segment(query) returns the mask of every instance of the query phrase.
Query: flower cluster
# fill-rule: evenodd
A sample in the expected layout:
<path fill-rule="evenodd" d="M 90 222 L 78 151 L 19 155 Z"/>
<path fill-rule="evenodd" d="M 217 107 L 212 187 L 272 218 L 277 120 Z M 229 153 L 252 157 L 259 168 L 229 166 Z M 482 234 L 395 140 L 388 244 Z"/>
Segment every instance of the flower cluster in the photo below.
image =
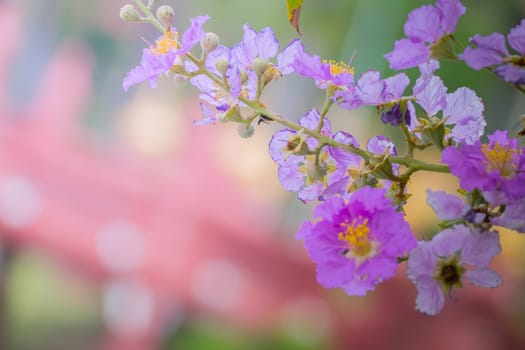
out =
<path fill-rule="evenodd" d="M 171 25 L 174 10 L 164 9 L 157 21 L 151 13 L 153 2 L 139 7 L 145 16 L 141 17 L 132 5 L 127 5 L 122 18 L 148 20 L 164 32 L 151 47 L 144 49 L 140 65 L 128 73 L 123 88 L 148 80 L 153 87 L 162 76 L 186 80 L 199 91 L 203 118 L 195 123 L 200 125 L 227 122 L 238 124 L 240 136 L 249 137 L 261 123 L 274 122 L 283 126 L 269 141 L 269 153 L 278 166 L 277 175 L 284 189 L 295 193 L 302 202 L 316 202 L 312 220 L 304 221 L 297 234 L 317 268 L 317 280 L 326 288 L 341 288 L 349 295 L 364 295 L 395 275 L 399 263 L 407 262 L 407 273 L 417 290 L 416 309 L 433 316 L 443 309 L 446 294 L 450 296 L 466 282 L 481 287 L 498 287 L 502 278 L 489 267 L 490 260 L 502 251 L 495 226 L 502 226 L 525 234 L 525 148 L 505 131 L 496 131 L 483 141 L 485 129 L 484 105 L 473 89 L 463 85 L 451 93 L 437 73 L 442 59 L 461 59 L 474 69 L 488 67 L 521 91 L 525 81 L 525 20 L 510 31 L 507 40 L 518 55 L 509 55 L 502 35 L 474 36 L 469 47 L 458 57 L 454 50 L 456 25 L 466 9 L 459 0 L 437 0 L 436 5 L 425 5 L 410 13 L 404 27 L 406 38 L 396 41 L 393 50 L 385 56 L 394 71 L 417 67 L 418 74 L 412 85 L 408 75 L 401 71 L 390 77 L 381 77 L 380 71 L 372 70 L 356 74 L 350 63 L 338 62 L 308 53 L 301 39 L 293 39 L 283 50 L 270 27 L 257 31 L 245 23 L 241 42 L 228 47 L 220 44 L 218 36 L 202 29 L 209 16 L 195 17 L 179 42 L 178 32 Z M 427 202 L 442 222 L 431 240 L 418 239 L 404 218 L 404 207 L 410 195 L 407 185 L 412 175 L 419 171 L 448 173 L 458 178 L 461 186 L 458 196 L 441 191 L 427 190 Z M 287 74 L 296 74 L 311 80 L 326 96 L 322 108 L 312 108 L 296 122 L 270 110 L 262 100 L 265 87 Z M 333 106 L 346 110 L 374 106 L 382 123 L 400 130 L 406 146 L 401 154 L 393 141 L 384 135 L 374 135 L 361 146 L 356 136 L 344 130 L 333 130 L 328 114 Z M 416 158 L 414 150 L 436 147 L 442 154 L 442 164 L 432 164 Z M 200 42 L 200 54 L 194 51 Z"/>

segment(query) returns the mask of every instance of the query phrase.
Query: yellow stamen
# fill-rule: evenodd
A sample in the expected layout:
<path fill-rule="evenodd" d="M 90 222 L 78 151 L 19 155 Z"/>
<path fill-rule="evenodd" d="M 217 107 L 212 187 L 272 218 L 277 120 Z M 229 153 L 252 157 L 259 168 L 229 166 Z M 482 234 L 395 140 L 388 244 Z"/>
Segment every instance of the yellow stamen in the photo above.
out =
<path fill-rule="evenodd" d="M 174 32 L 166 31 L 161 38 L 157 40 L 155 47 L 150 48 L 150 53 L 158 55 L 162 55 L 166 54 L 170 50 L 178 47 L 178 33 Z"/>
<path fill-rule="evenodd" d="M 515 156 L 517 155 L 517 151 L 508 147 L 505 147 L 497 143 L 492 147 L 488 144 L 482 144 L 482 151 L 485 156 L 486 160 L 485 165 L 488 171 L 499 170 L 501 176 L 508 177 L 512 176 L 515 172 L 517 167 L 515 160 Z"/>
<path fill-rule="evenodd" d="M 330 65 L 330 72 L 333 76 L 337 76 L 341 74 L 354 74 L 354 68 L 345 63 L 341 61 L 329 60 L 323 60 L 322 62 Z"/>
<path fill-rule="evenodd" d="M 341 223 L 342 231 L 338 233 L 338 239 L 347 243 L 349 249 L 345 253 L 346 257 L 355 259 L 358 264 L 377 253 L 377 242 L 371 240 L 369 236 L 370 231 L 367 218 L 358 217 L 350 223 L 347 221 Z"/>

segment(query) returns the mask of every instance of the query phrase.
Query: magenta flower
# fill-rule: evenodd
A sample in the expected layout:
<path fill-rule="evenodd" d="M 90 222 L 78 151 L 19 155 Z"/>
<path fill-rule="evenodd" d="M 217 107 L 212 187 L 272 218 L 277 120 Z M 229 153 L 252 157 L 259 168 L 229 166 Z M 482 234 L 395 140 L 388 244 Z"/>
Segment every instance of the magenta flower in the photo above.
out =
<path fill-rule="evenodd" d="M 525 19 L 523 19 L 520 24 L 511 29 L 507 37 L 508 42 L 518 55 L 510 56 L 505 43 L 505 37 L 499 33 L 494 33 L 486 36 L 476 35 L 469 40 L 476 47 L 468 46 L 460 57 L 473 69 L 478 70 L 490 66 L 496 66 L 494 70 L 505 81 L 518 84 L 525 84 Z"/>
<path fill-rule="evenodd" d="M 485 197 L 492 205 L 509 204 L 525 197 L 525 148 L 521 148 L 517 139 L 509 139 L 507 131 L 497 131 L 488 137 L 490 143 L 482 144 L 478 141 L 471 145 L 464 144 L 461 148 L 453 147 L 445 148 L 442 155 L 442 161 L 450 166 L 450 171 L 458 177 L 462 188 L 466 190 L 471 191 L 477 188 L 482 191 Z"/>
<path fill-rule="evenodd" d="M 326 201 L 315 207 L 313 221 L 304 222 L 297 234 L 297 238 L 303 240 L 309 255 L 317 265 L 317 281 L 326 288 L 343 288 L 348 295 L 365 295 L 368 291 L 372 290 L 380 283 L 394 276 L 398 263 L 397 258 L 405 254 L 416 246 L 416 241 L 401 212 L 397 212 L 392 205 L 391 200 L 385 197 L 386 190 L 367 187 L 363 187 L 353 193 L 348 200 L 338 196 L 329 197 Z"/>
<path fill-rule="evenodd" d="M 462 288 L 463 280 L 480 287 L 494 288 L 501 285 L 501 277 L 494 271 L 487 266 L 493 257 L 501 252 L 498 232 L 484 232 L 474 231 L 465 226 L 456 226 L 453 228 L 445 230 L 434 236 L 431 241 L 419 241 L 416 248 L 409 253 L 407 274 L 416 286 L 418 293 L 416 300 L 416 309 L 429 315 L 436 315 L 443 309 L 446 294 L 452 295 L 453 288 Z"/>
<path fill-rule="evenodd" d="M 408 19 L 404 26 L 404 31 L 407 38 L 399 40 L 395 42 L 393 51 L 384 56 L 389 61 L 391 69 L 398 70 L 414 67 L 427 61 L 432 55 L 433 46 L 454 32 L 459 18 L 464 14 L 466 10 L 459 0 L 437 0 L 436 6 L 429 5 L 423 6 L 414 10 L 408 15 Z"/>
<path fill-rule="evenodd" d="M 184 55 L 196 45 L 200 42 L 205 33 L 202 28 L 203 24 L 210 18 L 207 16 L 199 16 L 190 20 L 191 25 L 183 34 L 181 42 L 178 41 L 178 34 L 175 30 L 165 33 L 156 40 L 156 46 L 144 49 L 140 65 L 135 68 L 128 73 L 123 82 L 123 87 L 126 92 L 130 86 L 148 80 L 151 87 L 156 87 L 158 78 L 163 74 L 168 73 L 176 62 L 177 59 Z"/>

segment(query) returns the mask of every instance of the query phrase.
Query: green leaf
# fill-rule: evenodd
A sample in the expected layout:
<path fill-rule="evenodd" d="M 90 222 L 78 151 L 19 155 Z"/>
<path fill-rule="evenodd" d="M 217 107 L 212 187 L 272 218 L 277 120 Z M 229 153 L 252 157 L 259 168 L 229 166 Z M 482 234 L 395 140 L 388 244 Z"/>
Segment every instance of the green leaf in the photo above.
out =
<path fill-rule="evenodd" d="M 286 3 L 288 19 L 291 24 L 295 29 L 300 36 L 301 34 L 299 27 L 299 20 L 301 8 L 304 0 L 286 0 Z"/>

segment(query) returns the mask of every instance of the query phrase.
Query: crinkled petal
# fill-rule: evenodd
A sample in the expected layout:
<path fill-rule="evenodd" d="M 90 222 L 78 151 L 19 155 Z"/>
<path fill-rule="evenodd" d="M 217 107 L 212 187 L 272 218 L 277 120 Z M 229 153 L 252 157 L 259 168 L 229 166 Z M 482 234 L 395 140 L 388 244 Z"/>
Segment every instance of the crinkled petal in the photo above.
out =
<path fill-rule="evenodd" d="M 317 273 L 317 280 L 323 287 L 328 288 L 337 288 L 342 286 L 351 282 L 354 270 L 353 264 L 349 261 L 348 263 L 343 265 L 337 264 L 319 264 L 316 269 Z"/>
<path fill-rule="evenodd" d="M 303 187 L 299 192 L 298 190 L 298 199 L 306 203 L 316 200 L 317 200 L 322 191 L 324 185 L 320 182 L 316 182 L 312 184 L 313 185 Z"/>
<path fill-rule="evenodd" d="M 278 61 L 277 67 L 282 74 L 289 74 L 295 71 L 293 65 L 295 60 L 297 56 L 304 52 L 304 47 L 300 39 L 293 39 L 288 45 L 277 57 L 277 63 Z"/>
<path fill-rule="evenodd" d="M 427 5 L 418 8 L 409 13 L 408 18 L 404 26 L 404 31 L 408 38 L 412 39 L 414 41 L 428 42 L 430 43 L 435 42 L 443 35 L 443 30 L 441 27 L 441 14 L 439 10 L 433 6 Z"/>
<path fill-rule="evenodd" d="M 417 79 L 414 85 L 413 90 L 413 94 L 416 95 L 420 93 L 428 84 L 433 77 L 434 76 L 433 72 L 439 68 L 439 61 L 434 59 L 430 59 L 429 61 L 419 65 L 420 76 Z"/>
<path fill-rule="evenodd" d="M 276 163 L 280 164 L 284 163 L 286 158 L 291 155 L 284 153 L 287 148 L 288 143 L 297 133 L 290 129 L 284 129 L 275 133 L 272 137 L 269 144 L 269 148 L 270 154 L 272 158 Z"/>
<path fill-rule="evenodd" d="M 369 280 L 364 280 L 357 278 L 353 278 L 352 280 L 346 283 L 343 287 L 346 294 L 352 296 L 364 296 L 368 293 L 367 292 L 372 290 L 376 287 L 375 283 Z"/>
<path fill-rule="evenodd" d="M 429 116 L 434 116 L 441 110 L 447 106 L 446 99 L 446 95 L 447 89 L 444 84 L 442 80 L 437 76 L 433 76 L 423 90 L 416 95 L 416 100 Z"/>
<path fill-rule="evenodd" d="M 440 313 L 444 306 L 445 299 L 442 291 L 438 283 L 429 276 L 424 276 L 416 279 L 416 285 L 418 292 L 416 300 L 416 309 L 420 311 L 429 315 L 436 315 Z"/>
<path fill-rule="evenodd" d="M 516 51 L 522 56 L 525 56 L 525 19 L 522 19 L 519 25 L 512 28 L 507 36 L 508 41 L 511 47 Z"/>
<path fill-rule="evenodd" d="M 403 39 L 395 41 L 394 48 L 390 53 L 388 53 L 384 56 L 389 62 L 391 69 L 398 70 L 414 67 L 425 62 L 431 54 L 430 49 L 422 42 L 415 42 L 408 39 Z"/>
<path fill-rule="evenodd" d="M 398 99 L 402 97 L 404 92 L 410 81 L 408 77 L 405 73 L 399 73 L 394 76 L 385 79 L 384 81 L 385 83 L 384 100 L 389 101 L 389 100 Z"/>
<path fill-rule="evenodd" d="M 505 210 L 502 216 L 494 220 L 495 224 L 514 230 L 520 233 L 525 233 L 525 198 L 519 201 L 506 206 Z"/>
<path fill-rule="evenodd" d="M 345 165 L 347 167 L 357 167 L 361 164 L 361 159 L 358 155 L 343 150 L 338 147 L 330 147 L 329 150 L 331 156 L 338 162 Z M 348 145 L 352 145 L 359 149 L 359 144 L 355 137 L 348 133 L 342 131 L 338 131 L 333 137 L 334 140 Z"/>
<path fill-rule="evenodd" d="M 181 43 L 182 48 L 181 49 L 181 53 L 184 53 L 188 51 L 192 48 L 197 44 L 198 44 L 205 34 L 204 30 L 202 28 L 203 25 L 210 17 L 206 15 L 204 16 L 198 16 L 189 20 L 191 23 L 189 28 L 183 33 Z"/>
<path fill-rule="evenodd" d="M 343 198 L 339 197 L 333 197 L 329 201 L 323 202 L 319 204 L 314 208 L 313 215 L 314 218 L 332 218 L 336 213 L 340 212 L 345 205 Z"/>
<path fill-rule="evenodd" d="M 369 105 L 376 105 L 382 103 L 383 101 L 382 95 L 385 88 L 385 82 L 381 79 L 379 71 L 371 70 L 362 74 L 357 82 L 357 86 L 356 93 L 359 98 L 364 104 Z"/>
<path fill-rule="evenodd" d="M 435 236 L 433 237 L 432 242 L 433 248 L 436 255 L 440 257 L 448 257 L 453 255 L 460 251 L 464 248 L 465 243 L 471 235 L 471 231 L 468 227 L 461 225 L 457 225 L 450 229 L 443 230 Z"/>
<path fill-rule="evenodd" d="M 288 162 L 278 167 L 278 177 L 282 185 L 285 190 L 290 191 L 296 192 L 300 190 L 304 183 L 304 175 L 298 171 L 298 167 L 294 160 L 289 158 L 288 157 Z"/>
<path fill-rule="evenodd" d="M 455 31 L 457 23 L 459 19 L 466 11 L 466 7 L 458 0 L 438 0 L 436 6 L 441 12 L 441 25 L 445 33 L 451 34 Z"/>
<path fill-rule="evenodd" d="M 481 267 L 487 266 L 491 259 L 495 256 L 501 253 L 501 247 L 499 241 L 499 234 L 496 232 L 472 232 L 464 242 L 462 249 L 462 261 L 470 265 Z"/>
<path fill-rule="evenodd" d="M 483 269 L 470 270 L 466 271 L 463 277 L 470 283 L 479 287 L 492 288 L 499 287 L 502 283 L 502 277 L 498 273 L 493 270 L 489 268 L 481 268 Z"/>
<path fill-rule="evenodd" d="M 427 204 L 432 207 L 437 216 L 441 219 L 446 220 L 452 220 L 460 218 L 464 216 L 468 211 L 470 207 L 464 203 L 462 199 L 456 196 L 447 193 L 443 191 L 434 191 L 430 189 L 427 189 Z"/>
<path fill-rule="evenodd" d="M 395 145 L 388 137 L 382 135 L 378 135 L 369 139 L 366 147 L 368 151 L 374 153 L 379 154 L 383 154 L 387 153 L 393 155 L 397 155 L 397 151 Z"/>
<path fill-rule="evenodd" d="M 258 58 L 259 57 L 267 59 L 274 57 L 277 53 L 279 49 L 279 44 L 277 39 L 271 28 L 265 26 L 256 36 L 256 42 Z"/>
<path fill-rule="evenodd" d="M 409 256 L 407 270 L 407 274 L 410 279 L 415 283 L 419 277 L 424 276 L 431 276 L 435 273 L 436 267 L 436 263 L 437 259 L 432 248 L 431 242 L 427 241 L 419 241 L 416 248 L 409 252 Z"/>
<path fill-rule="evenodd" d="M 492 65 L 503 63 L 503 57 L 507 56 L 508 52 L 505 45 L 505 39 L 503 35 L 498 33 L 494 33 L 486 36 L 476 35 L 470 39 L 470 42 L 478 47 L 475 48 L 468 46 L 463 53 L 463 54 L 458 57 L 463 60 L 472 68 L 476 70 Z"/>
<path fill-rule="evenodd" d="M 257 56 L 258 52 L 257 43 L 256 39 L 257 35 L 256 31 L 247 23 L 243 27 L 243 35 L 242 46 L 245 52 L 246 61 L 251 63 Z"/>
<path fill-rule="evenodd" d="M 461 87 L 454 92 L 446 95 L 446 106 L 443 112 L 443 117 L 448 117 L 447 124 L 456 124 L 451 135 L 456 142 L 472 144 L 478 140 L 483 135 L 486 124 L 483 116 L 484 106 L 481 100 L 472 89 Z"/>
<path fill-rule="evenodd" d="M 525 67 L 521 67 L 510 63 L 498 66 L 494 70 L 497 75 L 507 82 L 516 84 L 525 85 Z"/>

